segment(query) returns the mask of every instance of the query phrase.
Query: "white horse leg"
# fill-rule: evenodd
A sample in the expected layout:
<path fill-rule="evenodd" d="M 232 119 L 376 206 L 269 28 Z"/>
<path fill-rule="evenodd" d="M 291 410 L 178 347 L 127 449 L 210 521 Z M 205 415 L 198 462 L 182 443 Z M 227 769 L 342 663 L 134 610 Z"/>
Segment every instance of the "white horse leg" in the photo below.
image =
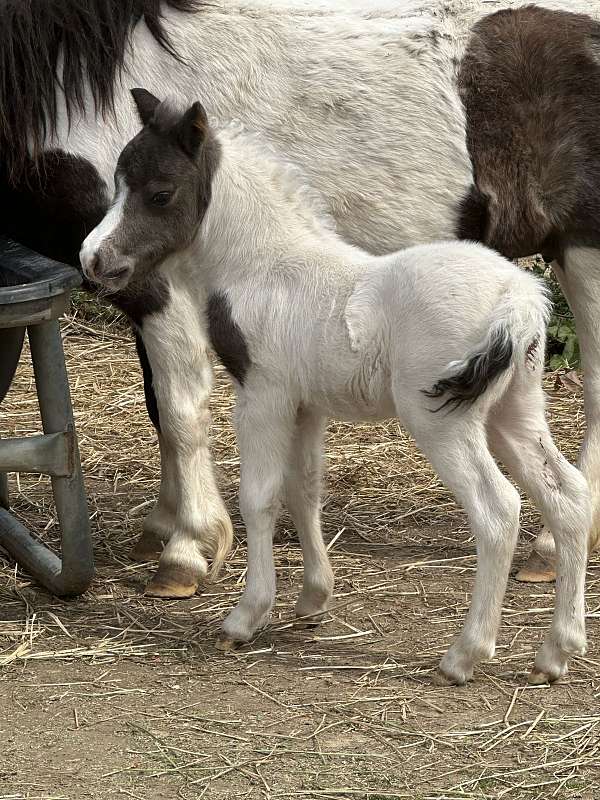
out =
<path fill-rule="evenodd" d="M 177 496 L 175 483 L 173 477 L 172 455 L 167 441 L 159 432 L 158 437 L 160 453 L 160 465 L 161 477 L 158 500 L 143 522 L 143 532 L 133 548 L 131 554 L 132 559 L 139 562 L 146 562 L 158 559 L 162 553 L 164 544 L 171 538 L 173 527 L 173 520 L 175 516 L 177 507 Z"/>
<path fill-rule="evenodd" d="M 590 531 L 589 552 L 597 548 L 600 542 L 600 250 L 588 248 L 570 248 L 565 251 L 564 266 L 554 263 L 553 268 L 574 315 L 584 368 L 584 397 L 586 428 L 578 465 L 586 478 L 590 487 L 592 506 L 592 525 Z M 517 575 L 518 579 L 528 581 L 552 580 L 555 576 L 556 555 L 553 536 L 548 529 L 544 529 L 534 542 L 532 555 Z"/>
<path fill-rule="evenodd" d="M 326 422 L 325 417 L 306 411 L 300 411 L 296 421 L 296 428 L 285 485 L 287 506 L 298 533 L 303 555 L 303 587 L 296 606 L 296 616 L 309 619 L 304 622 L 318 621 L 327 609 L 333 591 L 334 577 L 322 536 L 320 517 L 320 502 L 322 478 L 322 458 L 323 438 Z"/>
<path fill-rule="evenodd" d="M 483 423 L 469 412 L 458 411 L 455 423 L 449 415 L 438 420 L 431 412 L 428 419 L 423 419 L 417 430 L 409 428 L 445 485 L 450 488 L 466 511 L 476 541 L 477 557 L 477 570 L 471 603 L 463 628 L 442 659 L 439 668 L 440 679 L 460 686 L 471 679 L 475 664 L 493 657 L 501 615 L 501 608 L 518 533 L 520 504 L 519 494 L 499 470 L 488 448 Z"/>
<path fill-rule="evenodd" d="M 531 683 L 552 682 L 567 672 L 568 656 L 584 652 L 586 643 L 584 591 L 588 530 L 590 525 L 591 511 L 588 486 L 582 474 L 565 460 L 555 446 L 545 419 L 543 391 L 539 384 L 526 384 L 527 376 L 516 376 L 510 390 L 490 416 L 489 427 L 490 442 L 493 450 L 541 510 L 544 521 L 553 532 L 556 543 L 557 574 L 555 610 L 551 627 L 537 656 L 530 678 Z"/>
<path fill-rule="evenodd" d="M 186 597 L 194 594 L 200 578 L 208 572 L 207 558 L 212 558 L 214 571 L 218 570 L 230 548 L 232 539 L 231 524 L 216 484 L 209 446 L 210 415 L 208 406 L 212 384 L 212 373 L 198 303 L 184 292 L 172 290 L 168 305 L 163 311 L 146 316 L 143 323 L 142 336 L 153 373 L 153 381 L 160 417 L 162 454 L 168 456 L 163 468 L 164 500 L 152 520 L 158 535 L 168 541 L 160 558 L 158 571 L 147 588 L 147 595 L 159 597 Z"/>
<path fill-rule="evenodd" d="M 229 649 L 239 642 L 248 642 L 267 622 L 275 600 L 276 580 L 273 553 L 273 536 L 281 499 L 294 431 L 295 413 L 292 409 L 289 414 L 269 403 L 270 397 L 250 404 L 242 400 L 236 409 L 236 422 L 238 443 L 240 454 L 240 510 L 247 530 L 248 563 L 245 589 L 239 602 L 222 623 L 222 635 L 216 645 L 221 649 Z"/>

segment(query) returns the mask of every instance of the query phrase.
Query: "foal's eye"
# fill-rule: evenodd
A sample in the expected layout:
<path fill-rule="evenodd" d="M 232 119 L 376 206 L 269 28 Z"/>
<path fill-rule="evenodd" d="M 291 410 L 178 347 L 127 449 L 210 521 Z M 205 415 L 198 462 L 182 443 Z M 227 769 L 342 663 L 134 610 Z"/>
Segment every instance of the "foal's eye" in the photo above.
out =
<path fill-rule="evenodd" d="M 151 199 L 151 203 L 156 206 L 163 207 L 167 205 L 170 200 L 172 196 L 172 192 L 164 191 L 157 193 L 153 195 Z"/>

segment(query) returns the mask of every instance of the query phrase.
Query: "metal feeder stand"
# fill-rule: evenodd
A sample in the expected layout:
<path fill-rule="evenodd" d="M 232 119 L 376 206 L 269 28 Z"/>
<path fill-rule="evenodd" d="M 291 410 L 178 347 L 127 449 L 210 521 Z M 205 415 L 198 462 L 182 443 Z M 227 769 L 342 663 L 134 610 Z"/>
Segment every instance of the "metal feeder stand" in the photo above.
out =
<path fill-rule="evenodd" d="M 0 439 L 0 545 L 43 586 L 57 596 L 80 595 L 89 586 L 94 574 L 93 556 L 87 507 L 58 318 L 69 308 L 70 291 L 81 283 L 81 275 L 74 269 L 46 258 L 12 241 L 0 238 L 0 404 L 8 391 L 19 360 L 26 330 L 28 335 L 44 435 Z M 62 559 L 32 536 L 28 530 L 9 513 L 8 483 L 6 473 L 13 471 L 47 474 L 51 476 L 53 494 L 62 537 Z"/>

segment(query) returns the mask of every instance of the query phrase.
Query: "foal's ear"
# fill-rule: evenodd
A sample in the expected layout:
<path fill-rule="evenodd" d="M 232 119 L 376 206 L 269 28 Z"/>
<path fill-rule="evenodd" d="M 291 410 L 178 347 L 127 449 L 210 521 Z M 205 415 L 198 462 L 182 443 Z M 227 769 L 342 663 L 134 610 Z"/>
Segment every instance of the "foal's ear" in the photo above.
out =
<path fill-rule="evenodd" d="M 195 102 L 186 112 L 183 117 L 177 125 L 175 130 L 179 143 L 184 150 L 190 157 L 194 158 L 197 154 L 208 133 L 208 119 L 205 111 L 200 102 Z"/>
<path fill-rule="evenodd" d="M 160 100 L 153 95 L 148 91 L 142 88 L 135 88 L 130 91 L 137 107 L 138 113 L 141 121 L 144 126 L 150 122 L 158 105 L 160 105 Z"/>

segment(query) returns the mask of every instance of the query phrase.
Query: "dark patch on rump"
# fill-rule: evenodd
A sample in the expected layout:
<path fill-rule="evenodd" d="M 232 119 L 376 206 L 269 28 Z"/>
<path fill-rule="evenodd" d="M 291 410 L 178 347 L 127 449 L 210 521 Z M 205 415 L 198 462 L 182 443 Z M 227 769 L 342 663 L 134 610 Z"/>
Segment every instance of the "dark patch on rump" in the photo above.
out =
<path fill-rule="evenodd" d="M 2 211 L 0 222 L 2 233 L 46 256 L 79 268 L 79 252 L 82 242 L 91 230 L 101 221 L 108 207 L 107 188 L 93 164 L 85 158 L 56 149 L 46 152 L 34 162 L 29 160 L 26 174 L 22 181 L 10 187 L 5 169 L 0 169 L 0 204 Z M 29 179 L 34 175 L 38 175 L 37 186 Z"/>
<path fill-rule="evenodd" d="M 600 69 L 597 44 L 600 39 L 600 25 L 587 15 L 530 6 L 496 12 L 477 21 L 459 70 L 458 83 L 467 118 L 467 141 L 479 194 L 488 210 L 482 241 L 508 257 L 519 257 L 542 251 L 559 259 L 565 246 L 600 240 Z M 477 231 L 479 210 L 471 191 L 461 204 L 456 235 L 469 238 Z"/>
<path fill-rule="evenodd" d="M 210 340 L 214 350 L 229 373 L 243 386 L 244 381 L 251 362 L 246 341 L 240 328 L 233 319 L 230 302 L 225 292 L 218 291 L 211 294 L 208 299 L 207 312 Z"/>
<path fill-rule="evenodd" d="M 464 404 L 471 405 L 487 390 L 491 383 L 503 373 L 510 365 L 513 352 L 513 347 L 511 339 L 507 330 L 499 330 L 491 340 L 488 349 L 469 358 L 464 367 L 460 370 L 439 381 L 429 390 L 422 391 L 429 398 L 436 399 L 447 395 L 447 399 L 433 412 L 439 411 L 447 407 L 451 412 Z"/>

